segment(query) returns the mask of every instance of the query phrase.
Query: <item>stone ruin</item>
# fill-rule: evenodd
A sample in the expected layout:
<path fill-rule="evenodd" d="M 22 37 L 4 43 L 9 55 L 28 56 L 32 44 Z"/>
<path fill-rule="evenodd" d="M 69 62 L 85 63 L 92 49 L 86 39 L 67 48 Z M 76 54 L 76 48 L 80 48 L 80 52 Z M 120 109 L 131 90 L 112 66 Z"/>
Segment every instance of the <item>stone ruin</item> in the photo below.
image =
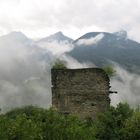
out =
<path fill-rule="evenodd" d="M 110 85 L 110 81 L 108 76 L 102 69 L 96 68 L 88 68 L 84 69 L 52 69 L 51 73 L 52 77 L 52 104 L 60 113 L 69 114 L 73 114 L 78 116 L 81 118 L 96 118 L 96 117 L 98 113 L 106 111 L 110 105 L 110 100 L 109 96 L 110 90 L 109 92 Z"/>

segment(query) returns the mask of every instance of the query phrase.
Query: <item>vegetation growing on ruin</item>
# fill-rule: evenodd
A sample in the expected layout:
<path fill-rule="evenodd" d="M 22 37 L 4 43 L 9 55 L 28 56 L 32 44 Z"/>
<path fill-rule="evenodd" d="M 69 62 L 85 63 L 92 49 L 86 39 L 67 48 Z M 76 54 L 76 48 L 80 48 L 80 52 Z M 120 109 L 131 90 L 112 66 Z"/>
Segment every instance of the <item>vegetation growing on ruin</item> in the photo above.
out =
<path fill-rule="evenodd" d="M 114 76 L 116 71 L 114 70 L 113 66 L 109 66 L 111 65 L 103 67 L 103 69 L 108 75 L 110 77 Z"/>
<path fill-rule="evenodd" d="M 68 115 L 63 115 L 52 109 L 47 110 L 45 109 L 40 108 L 31 106 L 20 108 L 15 109 L 5 114 L 1 114 L 0 117 L 0 139 L 3 140 L 133 140 L 138 140 L 140 137 L 140 114 L 139 110 L 134 110 L 130 108 L 128 104 L 119 104 L 116 108 L 112 107 L 106 112 L 104 113 L 99 115 L 96 120 L 87 119 L 85 120 L 81 120 L 78 118 L 74 116 Z"/>
<path fill-rule="evenodd" d="M 58 59 L 57 61 L 56 59 L 56 61 L 52 67 L 54 69 L 66 69 L 67 67 L 66 66 L 66 62 Z"/>

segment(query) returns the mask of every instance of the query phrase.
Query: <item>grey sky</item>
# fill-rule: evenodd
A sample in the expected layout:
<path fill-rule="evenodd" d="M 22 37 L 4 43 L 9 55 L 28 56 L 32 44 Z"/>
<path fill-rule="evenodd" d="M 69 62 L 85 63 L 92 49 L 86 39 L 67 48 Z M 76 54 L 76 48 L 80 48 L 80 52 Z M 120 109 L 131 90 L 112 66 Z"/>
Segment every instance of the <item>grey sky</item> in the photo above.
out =
<path fill-rule="evenodd" d="M 97 0 L 41 0 L 0 0 L 0 35 L 2 35 L 15 30 L 17 31 L 21 31 L 30 37 L 34 38 L 43 37 L 58 31 L 61 30 L 67 35 L 75 39 L 76 38 L 85 33 L 91 31 L 103 31 L 114 32 L 123 29 L 127 30 L 130 37 L 140 42 L 140 34 L 139 36 L 140 30 L 140 1 L 138 0 Z"/>

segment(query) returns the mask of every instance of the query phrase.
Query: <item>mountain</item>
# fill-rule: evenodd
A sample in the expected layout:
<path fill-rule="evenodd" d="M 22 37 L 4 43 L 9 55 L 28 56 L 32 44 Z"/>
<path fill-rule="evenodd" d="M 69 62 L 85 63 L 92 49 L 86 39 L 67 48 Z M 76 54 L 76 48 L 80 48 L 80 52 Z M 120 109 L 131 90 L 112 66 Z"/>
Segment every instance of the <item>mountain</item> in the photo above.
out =
<path fill-rule="evenodd" d="M 70 43 L 73 42 L 73 39 L 70 38 L 66 36 L 60 31 L 54 34 L 44 38 L 38 41 L 39 43 L 42 42 L 51 42 L 55 41 L 60 42 L 66 42 Z"/>
<path fill-rule="evenodd" d="M 44 50 L 38 46 L 38 44 L 31 39 L 29 38 L 21 32 L 11 32 L 11 33 L 4 35 L 0 37 L 0 53 L 5 54 L 7 55 L 9 51 L 9 54 L 15 56 L 13 55 L 18 55 L 22 56 L 26 54 L 24 53 L 29 53 L 33 56 L 31 57 L 38 57 L 38 59 L 47 59 L 45 58 L 49 59 L 49 55 L 46 51 L 45 53 Z"/>
<path fill-rule="evenodd" d="M 21 47 L 25 47 L 29 48 L 27 47 L 38 49 L 36 48 L 40 48 L 39 47 L 33 40 L 29 38 L 21 32 L 17 32 L 13 31 L 15 32 L 11 32 L 8 34 L 4 35 L 0 37 L 0 44 L 1 48 L 3 46 L 7 47 L 8 45 L 10 50 L 10 47 L 15 47 L 13 48 L 19 47 L 17 48 Z"/>
<path fill-rule="evenodd" d="M 29 50 L 29 52 L 34 51 L 32 50 L 36 51 L 36 55 L 39 54 L 38 56 L 42 59 L 46 59 L 45 54 L 50 52 L 54 55 L 59 54 L 59 55 L 65 53 L 71 56 L 80 62 L 91 62 L 95 64 L 96 66 L 100 67 L 111 64 L 111 62 L 116 62 L 127 69 L 131 71 L 139 71 L 140 74 L 140 43 L 137 42 L 132 40 L 127 37 L 127 32 L 122 30 L 122 31 L 117 32 L 113 33 L 103 32 L 90 32 L 73 41 L 73 40 L 65 36 L 62 32 L 58 32 L 48 37 L 44 38 L 37 42 L 34 41 L 25 36 L 23 33 L 19 32 L 12 32 L 7 35 L 3 36 L 0 37 L 0 45 L 1 49 L 4 49 L 1 51 L 8 51 L 12 48 L 14 48 L 15 49 L 11 49 L 16 52 L 18 49 L 23 49 L 23 53 L 25 49 Z M 73 45 L 66 44 L 68 43 L 72 44 Z M 47 53 L 42 53 L 45 52 Z"/>
<path fill-rule="evenodd" d="M 16 42 L 25 43 L 29 43 L 34 42 L 32 40 L 27 37 L 21 32 L 12 32 L 10 33 L 0 37 L 0 42 L 10 43 L 11 42 Z"/>
<path fill-rule="evenodd" d="M 91 32 L 84 35 L 79 38 L 72 43 L 75 45 L 74 49 L 67 53 L 69 55 L 81 62 L 91 62 L 100 67 L 110 64 L 111 61 L 116 62 L 119 64 L 120 64 L 126 68 L 131 71 L 135 69 L 136 68 L 140 68 L 140 43 L 137 42 L 132 40 L 127 37 L 127 32 L 122 30 L 123 31 L 113 33 L 103 32 Z"/>

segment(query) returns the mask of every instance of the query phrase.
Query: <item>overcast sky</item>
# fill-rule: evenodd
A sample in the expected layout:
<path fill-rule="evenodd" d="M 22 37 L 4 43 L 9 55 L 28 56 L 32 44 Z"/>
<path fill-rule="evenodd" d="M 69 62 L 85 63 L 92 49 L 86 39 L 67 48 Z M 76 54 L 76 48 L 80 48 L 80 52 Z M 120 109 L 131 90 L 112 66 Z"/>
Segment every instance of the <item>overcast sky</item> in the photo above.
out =
<path fill-rule="evenodd" d="M 75 39 L 80 36 L 87 32 L 96 31 L 103 31 L 114 32 L 123 29 L 128 31 L 128 36 L 140 42 L 140 0 L 0 0 L 0 35 L 8 33 L 12 31 L 21 31 L 29 37 L 34 38 L 40 38 L 56 32 L 61 30 L 66 35 Z"/>

